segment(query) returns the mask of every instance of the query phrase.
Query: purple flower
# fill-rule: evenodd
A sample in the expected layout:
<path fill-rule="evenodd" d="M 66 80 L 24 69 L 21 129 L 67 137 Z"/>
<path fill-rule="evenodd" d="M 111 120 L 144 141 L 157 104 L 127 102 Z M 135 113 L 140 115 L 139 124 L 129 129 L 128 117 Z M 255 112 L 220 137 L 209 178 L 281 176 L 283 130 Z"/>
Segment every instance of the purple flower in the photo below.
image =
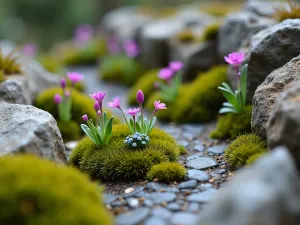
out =
<path fill-rule="evenodd" d="M 60 104 L 62 100 L 62 98 L 60 94 L 55 94 L 54 96 L 54 100 L 55 104 Z"/>
<path fill-rule="evenodd" d="M 102 103 L 103 100 L 106 95 L 106 91 L 104 92 L 98 92 L 91 94 L 90 93 L 90 97 L 91 97 L 95 100 L 100 103 Z"/>
<path fill-rule="evenodd" d="M 113 101 L 114 102 L 109 102 L 108 105 L 110 108 L 116 108 L 120 109 L 120 100 L 118 96 L 114 98 Z"/>
<path fill-rule="evenodd" d="M 135 115 L 140 112 L 140 108 L 134 108 L 132 109 L 130 108 L 124 111 L 124 112 L 133 116 L 133 117 L 137 116 Z"/>
<path fill-rule="evenodd" d="M 243 61 L 245 57 L 245 54 L 244 53 L 240 53 L 234 52 L 230 54 L 229 55 L 224 57 L 225 61 L 230 64 L 234 66 L 239 66 Z"/>
<path fill-rule="evenodd" d="M 96 101 L 94 104 L 94 108 L 97 113 L 100 109 L 100 106 L 98 102 Z"/>
<path fill-rule="evenodd" d="M 143 104 L 144 100 L 144 95 L 142 91 L 142 90 L 139 89 L 136 95 L 136 99 L 139 104 Z"/>
<path fill-rule="evenodd" d="M 118 40 L 115 36 L 111 36 L 110 38 L 109 36 L 108 43 L 108 47 L 110 54 L 114 55 L 119 53 L 120 52 Z"/>
<path fill-rule="evenodd" d="M 128 57 L 133 58 L 138 56 L 140 52 L 140 49 L 137 43 L 133 40 L 129 40 L 124 43 L 124 48 L 126 53 Z"/>
<path fill-rule="evenodd" d="M 34 57 L 35 53 L 36 55 L 37 50 L 37 46 L 34 44 L 32 44 L 28 43 L 30 44 L 25 44 L 23 48 L 23 54 L 30 57 Z"/>
<path fill-rule="evenodd" d="M 167 109 L 166 104 L 165 103 L 161 103 L 159 99 L 158 101 L 155 101 L 154 104 L 155 108 L 155 112 L 159 110 Z"/>
<path fill-rule="evenodd" d="M 80 45 L 84 44 L 91 40 L 94 34 L 94 29 L 91 25 L 87 24 L 82 24 L 78 26 L 75 31 L 75 42 Z"/>
<path fill-rule="evenodd" d="M 68 72 L 67 75 L 68 79 L 69 78 L 73 85 L 74 85 L 82 80 L 83 80 L 84 76 L 83 78 L 83 75 L 76 72 Z"/>
<path fill-rule="evenodd" d="M 71 96 L 71 92 L 68 90 L 67 89 L 64 93 L 64 94 L 66 97 L 70 97 Z"/>
<path fill-rule="evenodd" d="M 86 114 L 82 116 L 83 121 L 87 122 L 88 120 L 88 116 Z"/>
<path fill-rule="evenodd" d="M 171 69 L 167 68 L 164 68 L 160 70 L 159 73 L 159 78 L 164 80 L 168 81 L 173 77 L 174 73 Z"/>
<path fill-rule="evenodd" d="M 179 61 L 173 61 L 169 63 L 169 68 L 175 72 L 175 73 L 179 71 L 183 68 L 183 63 Z"/>
<path fill-rule="evenodd" d="M 64 89 L 65 89 L 67 84 L 66 79 L 62 78 L 64 79 L 61 79 L 60 84 L 61 88 Z"/>

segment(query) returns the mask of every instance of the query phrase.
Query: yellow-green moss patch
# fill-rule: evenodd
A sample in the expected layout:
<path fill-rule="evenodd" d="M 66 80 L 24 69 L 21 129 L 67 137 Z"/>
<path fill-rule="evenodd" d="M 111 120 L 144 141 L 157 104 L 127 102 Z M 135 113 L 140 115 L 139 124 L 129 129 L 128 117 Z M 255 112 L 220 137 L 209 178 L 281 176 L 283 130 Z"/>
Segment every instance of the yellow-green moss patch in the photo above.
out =
<path fill-rule="evenodd" d="M 80 127 L 79 124 L 74 121 L 57 121 L 58 128 L 60 129 L 61 134 L 64 141 L 65 142 L 72 141 L 80 139 L 82 132 Z"/>
<path fill-rule="evenodd" d="M 218 36 L 218 32 L 220 28 L 220 24 L 210 24 L 212 25 L 207 26 L 203 32 L 203 34 L 201 38 L 202 41 L 216 41 Z"/>
<path fill-rule="evenodd" d="M 181 165 L 179 163 L 173 162 L 164 162 L 157 165 L 153 166 L 147 174 L 147 179 L 151 181 L 155 180 L 153 179 L 158 179 L 159 182 L 165 182 L 167 183 L 175 181 L 181 181 L 184 179 L 187 172 L 185 168 Z"/>

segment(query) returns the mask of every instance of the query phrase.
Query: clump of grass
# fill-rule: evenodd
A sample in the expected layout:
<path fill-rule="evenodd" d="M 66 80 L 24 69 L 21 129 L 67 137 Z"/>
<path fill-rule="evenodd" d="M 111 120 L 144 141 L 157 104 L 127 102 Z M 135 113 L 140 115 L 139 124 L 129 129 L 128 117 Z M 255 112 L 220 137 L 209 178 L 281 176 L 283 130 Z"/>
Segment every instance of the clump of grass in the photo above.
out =
<path fill-rule="evenodd" d="M 287 19 L 299 19 L 300 17 L 300 4 L 296 2 L 292 1 L 288 1 L 288 4 L 283 6 L 282 7 L 277 9 L 274 15 L 275 19 L 279 21 L 279 22 L 283 21 Z"/>
<path fill-rule="evenodd" d="M 3 76 L 5 76 L 15 74 L 22 74 L 23 72 L 21 68 L 21 65 L 16 61 L 18 60 L 16 56 L 14 56 L 14 51 L 9 54 L 6 57 L 3 53 L 0 48 L 0 70 Z"/>

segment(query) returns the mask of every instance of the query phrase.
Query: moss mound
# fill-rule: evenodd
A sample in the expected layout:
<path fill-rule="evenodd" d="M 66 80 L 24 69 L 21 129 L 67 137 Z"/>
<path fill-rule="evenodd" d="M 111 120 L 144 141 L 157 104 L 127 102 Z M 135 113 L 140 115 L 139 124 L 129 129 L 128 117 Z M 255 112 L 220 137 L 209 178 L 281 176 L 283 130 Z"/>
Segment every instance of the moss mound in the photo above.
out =
<path fill-rule="evenodd" d="M 65 142 L 72 141 L 80 139 L 82 132 L 80 127 L 77 122 L 73 121 L 57 121 L 58 128 L 60 129 L 61 134 L 64 141 Z"/>
<path fill-rule="evenodd" d="M 108 225 L 113 224 L 112 219 L 105 207 L 101 205 L 102 199 L 100 192 L 99 187 L 91 183 L 88 178 L 74 169 L 60 166 L 48 161 L 37 158 L 33 156 L 20 155 L 18 156 L 6 156 L 0 158 L 0 183 L 6 185 L 0 185 L 0 224 L 45 225 L 80 225 L 84 224 L 89 225 Z"/>
<path fill-rule="evenodd" d="M 237 168 L 242 166 L 245 165 L 249 158 L 250 162 L 255 159 L 251 159 L 250 158 L 250 157 L 255 155 L 264 153 L 267 151 L 266 142 L 258 136 L 255 134 L 245 134 L 247 135 L 242 135 L 237 138 L 229 145 L 228 149 L 225 150 L 225 159 L 229 165 L 233 168 Z"/>
<path fill-rule="evenodd" d="M 185 29 L 181 31 L 176 35 L 177 40 L 181 43 L 188 43 L 192 42 L 196 40 L 196 38 L 192 30 L 190 29 Z"/>
<path fill-rule="evenodd" d="M 158 179 L 158 181 L 167 183 L 175 181 L 181 181 L 184 179 L 187 172 L 185 168 L 181 165 L 179 163 L 171 162 L 164 162 L 157 165 L 153 166 L 147 174 L 147 179 L 149 179 L 151 181 L 155 179 Z"/>
<path fill-rule="evenodd" d="M 101 61 L 99 71 L 101 79 L 108 81 L 124 84 L 124 85 L 129 86 L 133 85 L 140 76 L 142 73 L 141 67 L 139 63 L 134 59 L 130 58 L 126 56 L 107 56 Z"/>
<path fill-rule="evenodd" d="M 87 137 L 82 140 L 73 151 L 70 160 L 70 164 L 77 166 L 81 170 L 87 173 L 94 179 L 99 178 L 103 180 L 135 180 L 140 178 L 144 178 L 152 166 L 163 162 L 176 161 L 180 153 L 179 147 L 171 137 L 163 131 L 156 129 L 153 130 L 150 136 L 150 141 L 146 149 L 140 150 L 134 150 L 130 149 L 124 144 L 124 140 L 130 133 L 128 129 L 125 125 L 113 125 L 113 133 L 109 145 L 101 148 L 102 149 L 97 149 L 96 145 Z"/>
<path fill-rule="evenodd" d="M 57 57 L 50 55 L 45 55 L 41 57 L 40 56 L 39 61 L 41 64 L 48 72 L 52 73 L 57 74 L 63 71 L 63 67 L 61 61 Z"/>
<path fill-rule="evenodd" d="M 148 101 L 148 99 L 155 90 L 154 89 L 154 84 L 158 79 L 158 69 L 155 69 L 148 72 L 141 77 L 130 90 L 128 98 L 130 106 L 131 105 L 135 105 L 137 104 L 136 99 L 136 94 L 139 89 L 141 89 L 143 92 L 145 96 L 145 105 Z"/>
<path fill-rule="evenodd" d="M 204 41 L 216 41 L 218 36 L 218 32 L 220 28 L 220 24 L 212 24 L 208 26 L 207 26 L 203 32 L 203 34 L 201 40 Z"/>
<path fill-rule="evenodd" d="M 18 64 L 18 59 L 14 54 L 14 52 L 11 53 L 7 55 L 4 55 L 1 50 L 1 47 L 0 50 L 0 71 L 2 71 L 4 77 L 4 75 L 18 74 L 22 74 L 23 72 L 21 68 L 21 64 L 19 62 Z"/>
<path fill-rule="evenodd" d="M 94 102 L 89 96 L 82 94 L 75 90 L 73 90 L 72 95 L 72 120 L 79 124 L 83 122 L 81 117 L 83 116 L 81 115 L 87 114 L 89 118 L 93 119 L 95 122 L 96 116 L 94 109 Z M 54 103 L 53 98 L 56 93 L 62 94 L 62 92 L 61 88 L 57 87 L 58 88 L 52 88 L 48 89 L 43 92 L 36 98 L 35 102 L 35 106 L 46 111 L 47 111 L 54 116 L 54 118 L 58 119 L 57 107 L 58 106 Z M 113 120 L 116 124 L 119 121 L 116 119 Z M 109 116 L 111 116 L 111 112 L 108 112 Z"/>
<path fill-rule="evenodd" d="M 262 153 L 257 153 L 249 157 L 246 162 L 246 165 L 252 165 L 254 163 L 260 158 L 267 153 L 265 152 L 260 152 Z"/>
<path fill-rule="evenodd" d="M 281 22 L 287 19 L 299 19 L 300 17 L 300 4 L 297 2 L 292 1 L 288 1 L 287 4 L 283 5 L 280 9 L 279 7 L 274 14 L 274 18 L 278 21 Z"/>
<path fill-rule="evenodd" d="M 248 133 L 251 133 L 251 124 L 252 110 L 252 106 L 250 105 L 246 107 L 244 112 L 240 114 L 228 113 L 224 115 L 219 117 L 217 124 L 217 126 L 215 130 L 211 132 L 210 137 L 214 139 L 222 139 L 229 138 L 233 139 L 240 135 Z"/>

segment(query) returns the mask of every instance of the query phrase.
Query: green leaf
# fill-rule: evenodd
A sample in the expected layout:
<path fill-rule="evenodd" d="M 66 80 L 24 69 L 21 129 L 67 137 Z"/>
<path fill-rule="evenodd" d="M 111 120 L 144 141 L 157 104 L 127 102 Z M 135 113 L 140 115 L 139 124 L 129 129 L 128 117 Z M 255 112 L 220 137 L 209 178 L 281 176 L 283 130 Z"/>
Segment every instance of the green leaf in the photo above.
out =
<path fill-rule="evenodd" d="M 147 134 L 148 136 L 154 127 L 156 121 L 156 117 L 153 117 L 153 118 L 149 123 L 147 127 L 148 127 Z"/>
<path fill-rule="evenodd" d="M 130 118 L 129 122 L 131 133 L 134 133 L 134 122 L 132 118 Z"/>
<path fill-rule="evenodd" d="M 247 89 L 247 80 L 248 68 L 248 64 L 246 64 L 243 68 L 240 81 L 241 92 L 242 94 L 243 104 L 246 105 Z"/>
<path fill-rule="evenodd" d="M 137 132 L 142 133 L 143 133 L 141 129 L 141 127 L 139 123 L 137 121 L 136 124 L 136 128 Z"/>
<path fill-rule="evenodd" d="M 106 111 L 105 113 L 104 111 L 103 116 L 104 125 L 106 128 L 108 121 L 108 119 Z M 105 129 L 105 128 L 104 127 L 104 129 Z"/>
<path fill-rule="evenodd" d="M 224 107 L 220 109 L 219 112 L 220 114 L 229 113 L 229 112 L 233 113 L 237 113 L 237 111 L 235 109 L 226 107 Z"/>
<path fill-rule="evenodd" d="M 234 107 L 231 103 L 225 102 L 222 104 L 224 107 L 234 108 Z"/>
<path fill-rule="evenodd" d="M 234 106 L 234 108 L 238 108 L 238 101 L 235 94 L 232 93 L 226 89 L 221 87 L 219 87 L 219 88 L 224 96 L 227 100 L 228 102 Z"/>
<path fill-rule="evenodd" d="M 103 140 L 104 144 L 108 144 L 109 141 L 112 134 L 112 124 L 114 117 L 111 117 L 108 122 L 106 127 L 105 134 Z"/>
<path fill-rule="evenodd" d="M 226 89 L 232 93 L 233 95 L 234 93 L 232 89 L 227 83 L 223 82 L 222 84 L 224 87 Z"/>

